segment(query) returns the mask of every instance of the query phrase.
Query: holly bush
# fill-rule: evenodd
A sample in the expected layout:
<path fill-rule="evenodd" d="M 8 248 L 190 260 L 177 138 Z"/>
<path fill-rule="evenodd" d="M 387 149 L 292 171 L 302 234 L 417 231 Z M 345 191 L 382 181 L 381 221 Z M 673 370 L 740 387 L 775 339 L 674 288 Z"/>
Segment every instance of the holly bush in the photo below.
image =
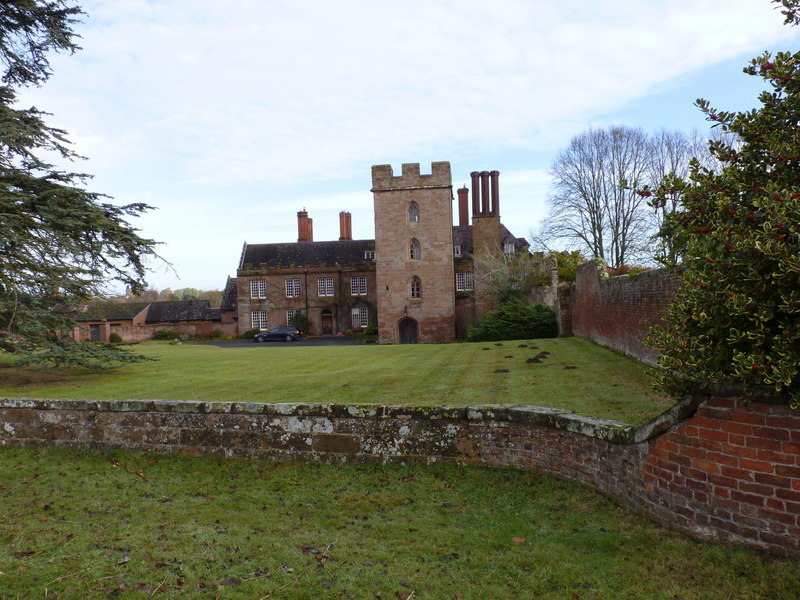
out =
<path fill-rule="evenodd" d="M 677 197 L 682 207 L 669 216 L 660 234 L 674 251 L 661 260 L 682 279 L 666 320 L 668 326 L 654 328 L 648 341 L 661 351 L 656 386 L 677 396 L 710 383 L 734 383 L 748 395 L 765 388 L 796 406 L 800 403 L 800 128 L 800 53 L 782 52 L 772 56 L 768 52 L 752 60 L 745 73 L 763 78 L 769 87 L 759 97 L 760 107 L 743 113 L 713 110 L 704 99 L 696 103 L 714 125 L 734 134 L 734 142 L 711 141 L 710 148 L 721 166 L 713 172 L 692 161 L 689 180 L 666 178 L 657 189 L 640 191 L 657 207 Z M 781 0 L 788 23 L 798 24 L 798 12 L 790 12 L 797 2 Z"/>

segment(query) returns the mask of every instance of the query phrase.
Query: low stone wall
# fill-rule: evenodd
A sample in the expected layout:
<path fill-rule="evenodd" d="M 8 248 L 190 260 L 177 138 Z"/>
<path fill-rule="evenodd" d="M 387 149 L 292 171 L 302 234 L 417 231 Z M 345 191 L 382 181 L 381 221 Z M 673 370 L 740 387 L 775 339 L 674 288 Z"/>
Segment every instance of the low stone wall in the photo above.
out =
<path fill-rule="evenodd" d="M 583 418 L 566 411 L 534 407 L 506 407 L 487 405 L 457 408 L 140 401 L 116 402 L 69 400 L 0 399 L 0 445 L 47 444 L 286 460 L 427 462 L 446 461 L 461 464 L 517 468 L 553 474 L 591 484 L 631 508 L 662 523 L 701 538 L 742 543 L 781 555 L 800 554 L 800 411 L 792 411 L 785 405 L 756 404 L 741 407 L 732 399 L 697 396 L 683 401 L 649 424 L 635 428 L 619 423 Z"/>

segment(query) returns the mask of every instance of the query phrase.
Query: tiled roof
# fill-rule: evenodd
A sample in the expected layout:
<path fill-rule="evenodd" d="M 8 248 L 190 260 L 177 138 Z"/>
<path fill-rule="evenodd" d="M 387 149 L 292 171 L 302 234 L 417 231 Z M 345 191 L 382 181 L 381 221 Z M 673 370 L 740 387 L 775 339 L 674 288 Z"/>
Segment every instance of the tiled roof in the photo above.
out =
<path fill-rule="evenodd" d="M 501 224 L 502 243 L 514 243 L 517 249 L 518 250 L 529 247 L 530 245 L 524 237 L 520 238 L 513 235 L 505 226 Z"/>
<path fill-rule="evenodd" d="M 462 226 L 453 226 L 452 230 L 453 238 L 453 242 L 455 246 L 461 245 L 461 257 L 467 257 L 473 252 L 472 231 L 472 226 L 468 225 L 464 225 Z"/>
<path fill-rule="evenodd" d="M 247 244 L 242 255 L 240 269 L 248 265 L 252 267 L 264 266 L 271 267 L 290 267 L 320 265 L 373 265 L 374 261 L 365 259 L 365 251 L 375 251 L 375 240 L 345 240 L 339 241 L 305 242 L 264 244 Z"/>
<path fill-rule="evenodd" d="M 461 245 L 462 256 L 469 256 L 473 251 L 472 225 L 453 226 L 453 241 L 454 245 Z M 529 243 L 523 238 L 516 238 L 501 222 L 501 245 L 508 243 L 514 243 L 517 249 L 520 250 L 529 246 Z"/>
<path fill-rule="evenodd" d="M 106 302 L 88 305 L 76 318 L 77 321 L 127 320 L 131 320 L 145 310 L 149 304 L 148 302 L 121 303 L 115 303 Z"/>
<path fill-rule="evenodd" d="M 221 322 L 222 318 L 221 317 L 222 308 L 207 308 L 205 314 L 205 321 L 214 322 Z"/>
<path fill-rule="evenodd" d="M 233 311 L 237 310 L 237 302 L 238 298 L 237 287 L 237 282 L 236 278 L 228 277 L 226 283 L 222 298 L 221 307 L 221 311 Z"/>
<path fill-rule="evenodd" d="M 146 319 L 146 323 L 157 323 L 172 322 L 220 320 L 219 311 L 217 308 L 216 319 L 208 319 L 209 312 L 215 309 L 210 309 L 208 300 L 185 300 L 183 301 L 167 301 L 151 302 Z"/>

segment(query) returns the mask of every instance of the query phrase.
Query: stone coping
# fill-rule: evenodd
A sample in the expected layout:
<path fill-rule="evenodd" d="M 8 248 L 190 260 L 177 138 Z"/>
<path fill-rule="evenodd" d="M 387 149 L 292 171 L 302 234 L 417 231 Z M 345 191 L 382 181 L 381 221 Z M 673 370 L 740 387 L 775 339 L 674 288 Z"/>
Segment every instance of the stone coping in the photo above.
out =
<path fill-rule="evenodd" d="M 205 414 L 244 414 L 307 417 L 382 419 L 411 420 L 415 419 L 436 420 L 487 421 L 531 424 L 565 430 L 617 444 L 631 444 L 645 441 L 665 431 L 693 414 L 702 401 L 700 396 L 683 398 L 671 408 L 643 425 L 635 426 L 617 421 L 581 416 L 569 410 L 534 406 L 483 404 L 462 407 L 382 405 L 352 405 L 329 403 L 279 403 L 180 401 L 176 400 L 99 400 L 63 399 L 0 398 L 0 408 L 43 410 L 67 410 L 74 411 Z"/>

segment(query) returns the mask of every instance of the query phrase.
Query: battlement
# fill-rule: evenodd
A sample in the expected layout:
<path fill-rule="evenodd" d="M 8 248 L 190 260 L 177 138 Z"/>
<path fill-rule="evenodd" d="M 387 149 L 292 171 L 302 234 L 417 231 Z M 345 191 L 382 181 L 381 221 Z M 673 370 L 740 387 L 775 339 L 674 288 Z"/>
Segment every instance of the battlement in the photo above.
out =
<path fill-rule="evenodd" d="M 372 165 L 372 192 L 424 188 L 450 188 L 452 183 L 450 163 L 446 161 L 431 162 L 431 174 L 420 175 L 420 167 L 419 163 L 402 164 L 402 175 L 395 177 L 391 165 Z"/>

